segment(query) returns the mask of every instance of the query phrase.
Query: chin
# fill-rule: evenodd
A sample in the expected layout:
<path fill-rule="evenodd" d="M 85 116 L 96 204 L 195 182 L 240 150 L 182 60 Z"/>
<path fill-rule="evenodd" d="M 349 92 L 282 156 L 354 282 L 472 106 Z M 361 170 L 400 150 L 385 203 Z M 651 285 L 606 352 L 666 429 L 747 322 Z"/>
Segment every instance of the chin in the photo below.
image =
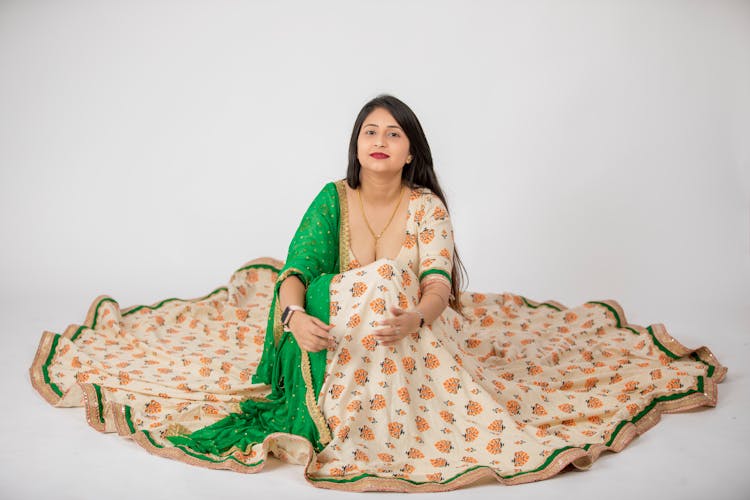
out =
<path fill-rule="evenodd" d="M 373 173 L 387 173 L 396 174 L 401 172 L 402 168 L 398 168 L 391 165 L 368 165 L 362 164 L 362 171 L 365 171 Z"/>

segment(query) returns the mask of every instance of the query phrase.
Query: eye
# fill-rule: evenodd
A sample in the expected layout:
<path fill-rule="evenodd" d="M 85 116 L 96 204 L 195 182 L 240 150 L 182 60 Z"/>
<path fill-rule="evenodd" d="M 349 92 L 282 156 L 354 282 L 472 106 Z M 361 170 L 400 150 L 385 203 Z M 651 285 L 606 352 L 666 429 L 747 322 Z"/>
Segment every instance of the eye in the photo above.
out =
<path fill-rule="evenodd" d="M 401 137 L 399 136 L 401 135 L 396 132 L 391 133 L 393 134 L 393 136 L 397 137 Z"/>

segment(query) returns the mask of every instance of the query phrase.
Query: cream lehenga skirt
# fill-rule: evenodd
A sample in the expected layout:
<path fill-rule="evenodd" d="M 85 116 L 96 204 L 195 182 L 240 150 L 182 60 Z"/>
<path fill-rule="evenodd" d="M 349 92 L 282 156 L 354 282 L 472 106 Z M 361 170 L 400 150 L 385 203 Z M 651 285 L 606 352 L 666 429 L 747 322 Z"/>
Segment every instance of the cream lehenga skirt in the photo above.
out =
<path fill-rule="evenodd" d="M 61 407 L 84 406 L 88 423 L 97 430 L 131 438 L 149 452 L 200 466 L 247 472 L 261 471 L 269 454 L 304 467 L 304 478 L 316 487 L 350 490 L 435 491 L 455 489 L 489 475 L 505 485 L 551 478 L 569 464 L 585 470 L 606 450 L 618 451 L 658 422 L 661 414 L 717 404 L 717 385 L 727 372 L 706 346 L 690 350 L 669 335 L 661 323 L 644 327 L 628 323 L 620 306 L 615 301 L 592 301 L 570 309 L 552 300 L 541 303 L 513 293 L 461 293 L 466 319 L 448 307 L 436 321 L 392 347 L 379 346 L 368 333 L 393 303 L 404 307 L 418 302 L 418 281 L 412 270 L 386 258 L 336 275 L 330 283 L 330 321 L 338 344 L 327 351 L 325 377 L 316 398 L 317 416 L 328 432 L 325 448 L 316 451 L 306 438 L 288 433 L 272 433 L 257 442 L 216 455 L 173 444 L 167 437 L 198 430 L 239 411 L 241 401 L 265 396 L 269 387 L 250 381 L 260 359 L 275 280 L 284 262 L 260 257 L 235 271 L 227 284 L 198 299 L 173 299 L 121 309 L 112 297 L 98 296 L 81 325 L 71 325 L 61 334 L 44 331 L 30 372 L 34 387 L 50 404 Z"/>

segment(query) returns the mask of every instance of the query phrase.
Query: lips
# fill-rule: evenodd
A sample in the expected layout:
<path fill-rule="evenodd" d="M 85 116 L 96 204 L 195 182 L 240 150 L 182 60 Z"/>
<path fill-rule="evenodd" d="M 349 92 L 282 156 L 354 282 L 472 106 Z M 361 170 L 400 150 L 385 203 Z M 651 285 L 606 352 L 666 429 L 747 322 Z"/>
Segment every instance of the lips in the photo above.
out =
<path fill-rule="evenodd" d="M 382 159 L 389 158 L 389 155 L 388 155 L 384 153 L 372 153 L 370 156 L 376 159 Z"/>

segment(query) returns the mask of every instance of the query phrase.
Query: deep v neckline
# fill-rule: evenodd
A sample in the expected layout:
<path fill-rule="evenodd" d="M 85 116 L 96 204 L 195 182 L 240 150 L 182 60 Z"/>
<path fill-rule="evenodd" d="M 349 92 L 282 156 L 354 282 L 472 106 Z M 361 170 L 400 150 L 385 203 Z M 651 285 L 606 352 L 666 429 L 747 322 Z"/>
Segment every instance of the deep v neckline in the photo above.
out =
<path fill-rule="evenodd" d="M 385 257 L 381 257 L 367 264 L 362 264 L 354 252 L 351 245 L 351 236 L 349 214 L 350 212 L 347 186 L 345 180 L 343 180 L 344 188 L 343 195 L 344 210 L 340 211 L 344 216 L 345 232 L 348 236 L 346 242 L 347 250 L 354 261 L 362 267 L 384 259 L 397 261 L 403 252 L 409 235 L 409 223 L 412 213 L 412 202 L 416 197 L 414 196 L 415 190 L 407 187 L 408 191 L 408 196 L 406 217 L 406 227 L 404 228 L 402 240 L 397 254 L 394 258 Z"/>

